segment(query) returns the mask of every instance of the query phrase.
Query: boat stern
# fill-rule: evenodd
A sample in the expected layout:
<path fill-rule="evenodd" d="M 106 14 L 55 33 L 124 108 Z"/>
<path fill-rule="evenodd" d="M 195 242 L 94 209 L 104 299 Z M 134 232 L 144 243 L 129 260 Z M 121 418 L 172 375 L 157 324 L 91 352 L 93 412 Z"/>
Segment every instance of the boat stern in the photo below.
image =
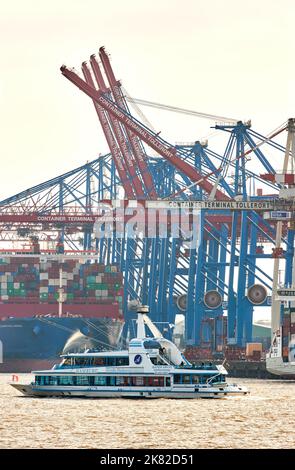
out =
<path fill-rule="evenodd" d="M 235 384 L 227 384 L 227 385 L 224 389 L 226 395 L 246 395 L 250 394 L 250 392 L 247 387 L 237 384 L 233 383 Z"/>

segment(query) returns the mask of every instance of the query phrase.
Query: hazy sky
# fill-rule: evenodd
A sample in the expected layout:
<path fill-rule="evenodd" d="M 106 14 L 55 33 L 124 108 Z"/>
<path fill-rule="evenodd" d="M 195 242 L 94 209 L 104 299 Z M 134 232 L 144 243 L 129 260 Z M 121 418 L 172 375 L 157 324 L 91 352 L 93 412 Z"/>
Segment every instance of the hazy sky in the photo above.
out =
<path fill-rule="evenodd" d="M 1 63 L 0 88 L 1 122 L 1 182 L 0 199 L 82 164 L 108 150 L 97 120 L 91 101 L 61 75 L 59 68 L 63 63 L 77 67 L 103 44 L 110 54 L 116 75 L 132 96 L 210 113 L 252 120 L 253 128 L 265 134 L 295 114 L 295 75 L 294 46 L 295 0 L 207 0 L 126 0 L 122 1 L 110 0 L 0 0 L 0 41 Z M 143 108 L 157 130 L 173 142 L 195 140 L 209 133 L 210 122 Z"/>

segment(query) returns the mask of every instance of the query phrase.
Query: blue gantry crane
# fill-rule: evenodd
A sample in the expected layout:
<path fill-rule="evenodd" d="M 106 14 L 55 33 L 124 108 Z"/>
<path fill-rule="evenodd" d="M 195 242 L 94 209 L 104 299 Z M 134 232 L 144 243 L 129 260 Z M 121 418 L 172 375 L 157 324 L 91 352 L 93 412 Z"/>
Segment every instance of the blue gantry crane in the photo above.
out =
<path fill-rule="evenodd" d="M 174 325 L 177 313 L 185 316 L 185 344 L 220 350 L 225 343 L 241 346 L 252 339 L 253 311 L 255 307 L 269 305 L 272 286 L 271 270 L 265 266 L 265 261 L 279 256 L 287 260 L 288 266 L 292 266 L 294 234 L 284 221 L 283 240 L 286 249 L 276 250 L 276 219 L 264 217 L 265 213 L 281 208 L 278 193 L 282 184 L 261 178 L 262 173 L 274 174 L 275 170 L 270 162 L 283 157 L 285 150 L 274 138 L 287 128 L 284 123 L 274 134 L 266 137 L 252 130 L 250 122 L 239 121 L 215 124 L 215 128 L 225 137 L 224 153 L 210 147 L 207 143 L 197 141 L 189 145 L 172 145 L 132 116 L 119 82 L 115 78 L 106 51 L 101 47 L 99 55 L 107 81 L 103 78 L 100 62 L 92 55 L 89 64 L 82 63 L 83 79 L 73 70 L 63 66 L 61 73 L 91 98 L 111 152 L 57 177 L 21 192 L 0 202 L 1 243 L 13 239 L 17 241 L 37 232 L 40 240 L 62 240 L 66 250 L 80 250 L 97 254 L 100 263 L 117 263 L 124 274 L 124 313 L 127 327 L 132 331 L 132 321 L 137 303 L 149 304 L 152 320 L 163 326 Z M 197 244 L 190 243 L 190 237 L 178 228 L 174 234 L 170 225 L 165 236 L 156 230 L 151 236 L 145 226 L 129 236 L 132 215 L 140 205 L 144 205 L 144 215 L 153 206 L 155 213 L 165 209 L 169 217 L 196 214 L 198 224 L 190 226 L 197 234 Z M 101 204 L 112 205 L 112 214 L 116 216 L 117 210 L 114 201 L 123 201 L 130 214 L 124 217 L 123 229 L 109 232 L 99 238 L 95 236 L 94 226 L 101 214 Z M 225 317 L 227 321 L 226 339 L 224 335 Z M 171 334 L 169 327 L 165 334 Z"/>

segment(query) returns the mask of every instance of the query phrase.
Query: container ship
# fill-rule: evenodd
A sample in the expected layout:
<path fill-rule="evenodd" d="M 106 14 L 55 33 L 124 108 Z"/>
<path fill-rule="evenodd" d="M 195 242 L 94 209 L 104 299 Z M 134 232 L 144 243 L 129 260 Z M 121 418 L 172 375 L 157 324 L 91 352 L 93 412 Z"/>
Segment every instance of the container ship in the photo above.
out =
<path fill-rule="evenodd" d="M 0 259 L 0 372 L 28 372 L 34 369 L 52 367 L 62 352 L 93 348 L 97 350 L 104 350 L 117 348 L 120 341 L 123 325 L 123 304 L 122 274 L 116 264 L 105 265 L 82 257 L 65 255 L 42 254 L 33 254 L 6 256 Z"/>
<path fill-rule="evenodd" d="M 282 378 L 288 378 L 294 380 L 295 378 L 295 307 L 287 307 L 283 309 L 281 323 L 274 334 L 271 347 L 266 359 L 267 369 L 273 374 Z"/>

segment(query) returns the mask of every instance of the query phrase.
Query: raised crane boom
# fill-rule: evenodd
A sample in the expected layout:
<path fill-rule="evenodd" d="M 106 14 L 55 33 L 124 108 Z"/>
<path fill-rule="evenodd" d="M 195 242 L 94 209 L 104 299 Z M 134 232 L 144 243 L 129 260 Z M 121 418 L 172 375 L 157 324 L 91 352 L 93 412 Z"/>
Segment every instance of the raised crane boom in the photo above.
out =
<path fill-rule="evenodd" d="M 129 180 L 128 175 L 122 155 L 115 140 L 107 118 L 106 111 L 97 103 L 93 100 L 94 105 L 102 128 L 109 147 L 113 157 L 115 165 L 125 191 L 126 195 L 128 199 L 132 199 L 135 195 L 134 196 L 133 188 Z M 85 62 L 83 62 L 82 67 L 82 71 L 84 75 L 85 79 L 88 84 L 94 88 L 94 83 L 90 72 Z"/>
<path fill-rule="evenodd" d="M 137 168 L 137 164 L 135 159 L 132 153 L 130 148 L 127 143 L 119 120 L 113 116 L 109 114 L 109 119 L 114 132 L 115 136 L 125 160 L 125 163 L 127 167 L 133 183 L 135 192 L 138 198 L 142 199 L 146 197 L 143 189 L 142 184 L 136 172 Z M 94 56 L 91 56 L 90 61 L 91 66 L 99 89 L 104 93 L 109 93 L 110 90 L 108 90 L 105 84 L 99 65 L 95 60 Z"/>
<path fill-rule="evenodd" d="M 126 170 L 126 174 L 130 176 L 130 180 L 133 184 L 134 190 L 135 195 L 140 199 L 144 199 L 145 197 L 141 182 L 136 172 L 136 163 L 127 145 L 124 134 L 123 134 L 120 123 L 117 119 L 110 115 L 104 110 L 108 119 L 116 140 L 120 148 Z M 94 68 L 92 63 L 91 64 L 98 87 L 103 93 L 109 93 L 106 87 L 98 64 Z M 93 82 L 94 89 L 95 87 Z M 90 85 L 92 84 L 88 82 Z"/>
<path fill-rule="evenodd" d="M 151 198 L 155 198 L 158 196 L 155 190 L 152 178 L 149 172 L 145 157 L 140 141 L 136 135 L 127 128 L 126 127 L 126 132 L 129 140 L 131 144 L 138 166 L 147 191 Z M 126 105 L 122 97 L 120 89 L 120 83 L 116 79 L 108 57 L 103 46 L 99 50 L 100 58 L 102 62 L 107 78 L 111 88 L 114 99 L 118 106 L 128 112 Z M 91 57 L 95 62 L 95 58 Z"/>
<path fill-rule="evenodd" d="M 88 84 L 74 71 L 63 65 L 60 69 L 62 73 L 65 77 L 79 88 L 88 96 L 100 105 L 111 114 L 114 116 L 140 138 L 148 145 L 161 155 L 165 159 L 177 168 L 177 169 L 199 185 L 206 192 L 210 194 L 214 187 L 211 183 L 192 166 L 178 157 L 174 147 L 169 147 L 154 133 L 149 129 L 144 127 L 133 117 L 120 108 L 112 101 L 107 98 L 100 90 L 96 90 Z M 216 192 L 216 199 L 227 200 L 230 198 L 218 189 Z"/>

